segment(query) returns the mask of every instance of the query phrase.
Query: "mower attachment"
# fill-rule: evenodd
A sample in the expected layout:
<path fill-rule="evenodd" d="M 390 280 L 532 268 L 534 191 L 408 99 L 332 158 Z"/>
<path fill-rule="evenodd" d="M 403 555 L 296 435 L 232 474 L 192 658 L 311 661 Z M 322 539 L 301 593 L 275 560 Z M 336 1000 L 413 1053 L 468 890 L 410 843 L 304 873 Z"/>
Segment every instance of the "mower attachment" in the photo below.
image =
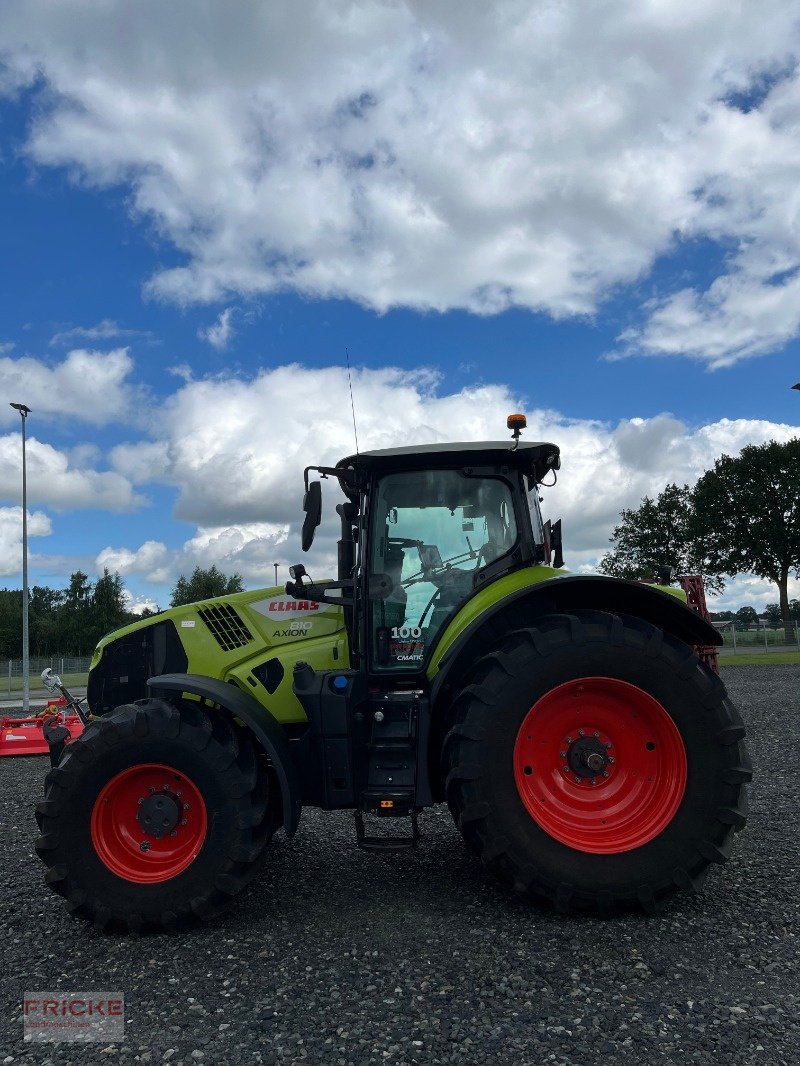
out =
<path fill-rule="evenodd" d="M 52 743 L 60 744 L 58 755 L 59 759 L 66 743 L 80 735 L 84 729 L 83 724 L 77 715 L 66 715 L 49 713 L 41 717 L 23 718 L 4 716 L 0 721 L 0 756 L 51 754 L 51 762 L 53 757 Z M 54 701 L 54 705 L 59 705 L 62 701 Z"/>

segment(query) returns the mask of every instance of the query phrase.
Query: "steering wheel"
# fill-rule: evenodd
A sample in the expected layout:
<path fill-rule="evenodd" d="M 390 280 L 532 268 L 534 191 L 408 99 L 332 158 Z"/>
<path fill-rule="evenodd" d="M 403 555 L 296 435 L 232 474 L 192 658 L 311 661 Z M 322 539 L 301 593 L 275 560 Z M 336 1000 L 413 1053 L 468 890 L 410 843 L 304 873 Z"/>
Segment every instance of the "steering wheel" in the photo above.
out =
<path fill-rule="evenodd" d="M 422 582 L 429 582 L 435 584 L 441 589 L 453 583 L 453 575 L 457 575 L 455 581 L 461 576 L 468 576 L 468 571 L 458 570 L 454 565 L 477 557 L 478 551 L 470 549 L 443 560 L 440 566 L 427 569 L 422 569 L 410 575 L 401 582 L 403 587 Z"/>

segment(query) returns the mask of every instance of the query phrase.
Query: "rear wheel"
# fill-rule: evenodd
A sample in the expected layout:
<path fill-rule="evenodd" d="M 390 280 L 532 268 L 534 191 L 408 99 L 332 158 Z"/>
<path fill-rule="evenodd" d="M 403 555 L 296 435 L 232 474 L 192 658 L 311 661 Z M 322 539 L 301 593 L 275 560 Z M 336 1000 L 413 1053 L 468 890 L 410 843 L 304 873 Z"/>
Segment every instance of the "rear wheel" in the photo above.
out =
<path fill-rule="evenodd" d="M 443 748 L 447 801 L 465 839 L 491 872 L 523 894 L 546 899 L 562 910 L 593 907 L 603 911 L 631 903 L 654 911 L 675 892 L 699 888 L 710 864 L 727 862 L 734 832 L 746 822 L 745 784 L 751 776 L 742 723 L 719 678 L 704 667 L 688 647 L 641 620 L 592 611 L 543 618 L 536 627 L 509 633 L 501 649 L 478 662 L 454 705 L 454 719 Z"/>
<path fill-rule="evenodd" d="M 212 719 L 200 705 L 185 703 L 180 708 L 159 699 L 124 706 L 92 724 L 66 750 L 60 764 L 47 775 L 45 799 L 37 807 L 37 820 L 42 833 L 35 847 L 48 868 L 46 882 L 69 902 L 70 909 L 102 926 L 126 927 L 134 931 L 175 925 L 215 916 L 253 877 L 278 822 L 276 808 L 270 801 L 269 767 L 258 757 L 248 735 L 218 714 Z"/>

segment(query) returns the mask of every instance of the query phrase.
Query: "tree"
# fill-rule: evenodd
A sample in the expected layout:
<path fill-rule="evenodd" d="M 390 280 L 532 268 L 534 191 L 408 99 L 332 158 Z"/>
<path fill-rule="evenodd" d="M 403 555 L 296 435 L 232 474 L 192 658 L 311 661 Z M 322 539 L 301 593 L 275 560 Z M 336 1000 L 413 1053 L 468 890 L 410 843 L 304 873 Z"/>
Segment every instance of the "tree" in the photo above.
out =
<path fill-rule="evenodd" d="M 196 567 L 188 581 L 181 573 L 172 592 L 170 606 L 175 607 L 196 602 L 200 600 L 221 596 L 244 591 L 242 579 L 238 572 L 228 577 L 224 574 L 214 565 L 207 569 Z"/>
<path fill-rule="evenodd" d="M 800 575 L 800 438 L 782 444 L 772 441 L 762 445 L 745 446 L 738 457 L 722 456 L 715 461 L 714 467 L 700 478 L 693 491 L 693 529 L 696 541 L 702 544 L 705 565 L 714 572 L 728 574 L 751 573 L 774 582 L 778 586 L 781 617 L 789 637 L 792 631 L 789 621 L 788 579 L 790 574 Z"/>
<path fill-rule="evenodd" d="M 96 582 L 92 594 L 92 628 L 94 636 L 94 643 L 107 633 L 127 623 L 132 618 L 125 605 L 124 585 L 118 573 L 110 574 L 108 569 L 104 568 L 103 576 Z"/>
<path fill-rule="evenodd" d="M 94 645 L 91 622 L 91 605 L 92 587 L 86 574 L 81 571 L 76 571 L 71 575 L 69 585 L 63 595 L 63 599 L 58 612 L 58 632 L 64 653 L 81 655 L 87 653 Z"/>
<path fill-rule="evenodd" d="M 753 607 L 748 605 L 738 609 L 735 615 L 736 624 L 736 628 L 741 631 L 745 631 L 752 625 L 758 625 L 759 619 L 758 613 Z"/>
<path fill-rule="evenodd" d="M 35 586 L 31 589 L 29 604 L 29 631 L 30 647 L 33 654 L 39 656 L 47 656 L 64 650 L 60 642 L 59 623 L 59 611 L 64 599 L 64 592 L 44 586 Z"/>
<path fill-rule="evenodd" d="M 782 618 L 779 604 L 774 603 L 767 605 L 765 612 L 766 621 L 768 626 L 773 629 L 777 629 L 781 624 Z"/>
<path fill-rule="evenodd" d="M 617 577 L 635 580 L 652 579 L 659 565 L 673 566 L 681 573 L 701 573 L 708 591 L 717 592 L 724 588 L 722 572 L 704 565 L 702 549 L 695 541 L 693 534 L 693 510 L 691 492 L 688 485 L 669 484 L 655 500 L 644 497 L 638 509 L 621 511 L 621 524 L 615 527 L 611 541 L 615 546 L 600 562 L 598 568 L 601 572 Z"/>

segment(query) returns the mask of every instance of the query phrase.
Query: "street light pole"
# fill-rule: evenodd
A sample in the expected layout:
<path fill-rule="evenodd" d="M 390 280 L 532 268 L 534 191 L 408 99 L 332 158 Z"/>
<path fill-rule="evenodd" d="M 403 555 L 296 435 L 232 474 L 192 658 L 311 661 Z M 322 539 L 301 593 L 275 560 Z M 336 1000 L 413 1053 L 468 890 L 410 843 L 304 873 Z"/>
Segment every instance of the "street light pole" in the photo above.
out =
<path fill-rule="evenodd" d="M 30 697 L 28 607 L 28 556 L 27 533 L 27 496 L 26 473 L 26 419 L 31 410 L 26 405 L 18 403 L 9 404 L 21 414 L 22 443 L 22 530 L 23 564 L 22 568 L 23 586 L 22 619 L 22 663 L 23 685 L 22 715 L 26 717 L 29 713 Z"/>
<path fill-rule="evenodd" d="M 275 584 L 277 587 L 278 583 L 278 568 L 279 564 L 278 563 L 274 563 L 275 575 Z"/>

